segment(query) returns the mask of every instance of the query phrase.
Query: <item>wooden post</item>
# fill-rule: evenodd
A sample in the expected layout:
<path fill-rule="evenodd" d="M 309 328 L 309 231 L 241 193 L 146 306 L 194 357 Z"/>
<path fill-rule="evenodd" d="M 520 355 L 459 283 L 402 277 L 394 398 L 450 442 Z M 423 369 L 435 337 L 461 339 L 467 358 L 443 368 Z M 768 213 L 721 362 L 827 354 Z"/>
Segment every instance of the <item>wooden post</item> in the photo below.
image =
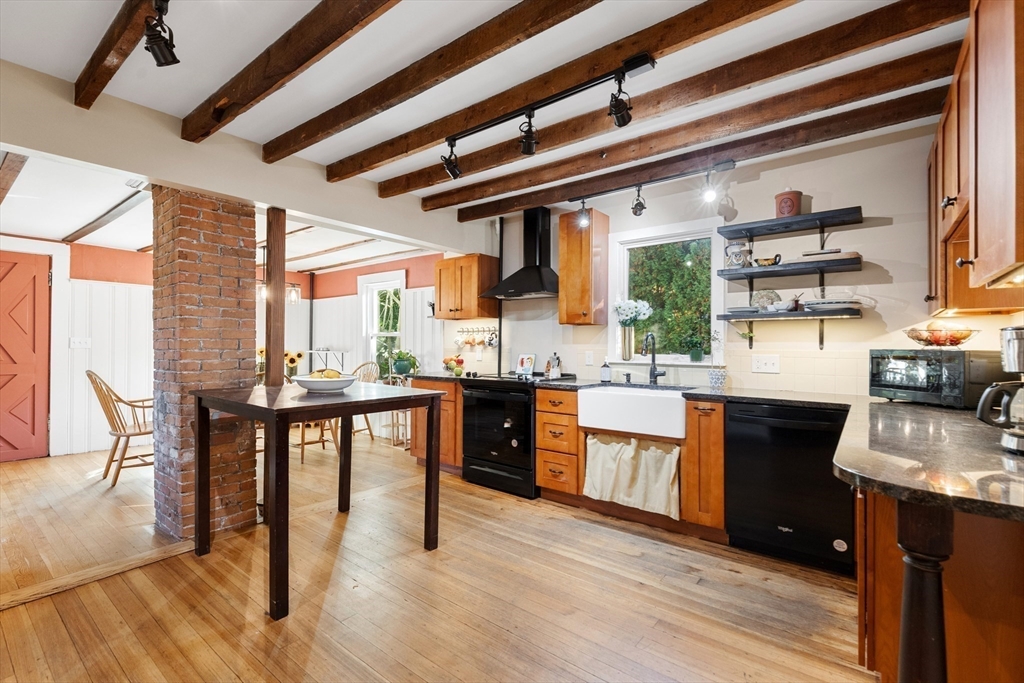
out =
<path fill-rule="evenodd" d="M 265 332 L 266 364 L 265 386 L 280 386 L 284 384 L 285 290 L 285 247 L 286 213 L 284 209 L 270 206 L 267 210 L 267 262 L 264 277 L 267 283 L 267 296 L 265 304 L 266 317 Z"/>
<path fill-rule="evenodd" d="M 953 549 L 953 511 L 947 508 L 897 501 L 897 542 L 905 554 L 905 561 L 899 644 L 898 683 L 946 683 L 947 677 L 944 610 L 942 588 L 942 563 L 951 556 Z"/>

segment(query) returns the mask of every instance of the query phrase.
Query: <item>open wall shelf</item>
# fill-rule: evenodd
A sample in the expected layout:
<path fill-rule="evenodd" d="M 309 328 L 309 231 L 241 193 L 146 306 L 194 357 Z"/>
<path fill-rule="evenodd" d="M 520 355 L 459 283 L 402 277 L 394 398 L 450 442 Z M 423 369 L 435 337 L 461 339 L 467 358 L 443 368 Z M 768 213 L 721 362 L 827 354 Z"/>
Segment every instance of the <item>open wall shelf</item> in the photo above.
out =
<path fill-rule="evenodd" d="M 826 228 L 858 224 L 863 222 L 862 208 L 858 206 L 788 217 L 763 220 L 734 225 L 718 227 L 718 233 L 729 240 L 742 239 L 752 240 L 753 238 L 822 230 Z"/>
<path fill-rule="evenodd" d="M 862 258 L 858 256 L 851 258 L 793 262 L 770 266 L 756 266 L 741 268 L 725 268 L 717 271 L 718 276 L 729 281 L 763 278 L 781 277 L 830 273 L 858 271 L 862 270 Z"/>
<path fill-rule="evenodd" d="M 853 319 L 862 317 L 861 309 L 851 308 L 845 308 L 826 311 L 810 311 L 806 310 L 790 312 L 771 312 L 751 314 L 746 313 L 740 314 L 721 314 L 717 316 L 718 320 L 734 322 L 749 322 L 771 320 L 814 320 L 837 319 Z"/>

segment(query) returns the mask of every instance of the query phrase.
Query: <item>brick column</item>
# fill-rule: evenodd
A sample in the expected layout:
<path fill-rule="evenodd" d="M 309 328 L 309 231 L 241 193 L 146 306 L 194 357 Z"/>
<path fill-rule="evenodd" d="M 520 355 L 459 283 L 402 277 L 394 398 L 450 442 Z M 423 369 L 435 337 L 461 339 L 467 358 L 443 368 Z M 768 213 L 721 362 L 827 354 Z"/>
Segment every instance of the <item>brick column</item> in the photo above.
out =
<path fill-rule="evenodd" d="M 155 505 L 157 527 L 177 538 L 193 538 L 195 521 L 194 399 L 187 392 L 199 388 L 249 387 L 255 384 L 255 211 L 252 205 L 154 185 L 154 342 L 155 360 L 154 415 Z M 212 511 L 216 529 L 227 529 L 256 524 L 255 431 L 252 422 L 214 416 L 211 441 Z"/>

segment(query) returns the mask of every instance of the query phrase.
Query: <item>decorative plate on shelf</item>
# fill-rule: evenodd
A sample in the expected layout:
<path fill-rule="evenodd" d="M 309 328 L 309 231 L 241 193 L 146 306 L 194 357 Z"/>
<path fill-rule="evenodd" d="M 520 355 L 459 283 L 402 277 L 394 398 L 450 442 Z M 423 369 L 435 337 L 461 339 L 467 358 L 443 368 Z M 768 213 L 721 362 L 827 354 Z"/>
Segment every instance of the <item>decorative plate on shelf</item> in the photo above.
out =
<path fill-rule="evenodd" d="M 758 310 L 763 312 L 767 310 L 768 305 L 776 303 L 782 300 L 780 295 L 774 290 L 765 289 L 756 291 L 752 295 L 750 300 L 751 306 L 756 306 Z"/>

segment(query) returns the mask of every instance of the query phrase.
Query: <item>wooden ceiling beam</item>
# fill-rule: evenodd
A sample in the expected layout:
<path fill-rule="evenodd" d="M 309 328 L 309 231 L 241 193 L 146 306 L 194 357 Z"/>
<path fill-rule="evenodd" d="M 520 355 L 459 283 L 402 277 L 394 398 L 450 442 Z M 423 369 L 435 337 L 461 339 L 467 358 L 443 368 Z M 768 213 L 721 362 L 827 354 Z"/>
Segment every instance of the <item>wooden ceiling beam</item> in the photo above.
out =
<path fill-rule="evenodd" d="M 302 227 L 286 233 L 286 238 L 298 234 L 315 229 L 319 226 L 308 225 L 303 227 Z M 265 239 L 257 242 L 257 247 L 263 246 L 267 244 L 267 240 Z"/>
<path fill-rule="evenodd" d="M 28 158 L 27 156 L 18 154 L 11 152 L 6 152 L 0 164 L 0 205 L 4 201 L 10 190 L 23 168 Z"/>
<path fill-rule="evenodd" d="M 150 192 L 136 191 L 103 214 L 81 228 L 68 235 L 61 240 L 66 243 L 72 243 L 80 240 L 93 233 L 124 215 L 137 206 L 150 198 Z"/>
<path fill-rule="evenodd" d="M 465 222 L 508 214 L 529 208 L 554 204 L 576 198 L 628 189 L 689 174 L 700 173 L 719 163 L 730 161 L 740 162 L 937 115 L 941 110 L 948 87 L 940 87 L 768 132 L 562 185 L 458 209 L 458 221 Z"/>
<path fill-rule="evenodd" d="M 412 254 L 421 252 L 425 253 L 429 250 L 421 248 L 418 248 L 376 256 L 362 258 L 334 264 L 299 270 L 300 273 L 315 273 L 327 270 L 349 266 L 363 264 L 373 261 L 384 261 L 391 260 L 396 256 L 407 256 Z"/>
<path fill-rule="evenodd" d="M 74 105 L 88 110 L 131 53 L 132 53 L 144 36 L 145 28 L 145 20 L 147 16 L 157 16 L 152 0 L 125 0 L 114 19 L 83 69 L 75 83 Z"/>
<path fill-rule="evenodd" d="M 965 18 L 968 10 L 967 0 L 903 0 L 851 19 L 638 96 L 632 99 L 634 120 L 653 118 L 693 104 L 732 93 L 894 42 L 931 29 Z M 605 108 L 549 125 L 538 124 L 539 152 L 543 153 L 615 130 Z M 522 158 L 517 140 L 510 140 L 458 157 L 463 177 L 507 164 Z M 428 167 L 378 183 L 378 196 L 385 198 L 451 181 L 439 163 Z"/>
<path fill-rule="evenodd" d="M 354 248 L 372 243 L 381 241 L 376 238 L 368 238 L 363 240 L 334 247 L 307 254 L 287 258 L 285 262 L 290 262 L 306 260 Z"/>
<path fill-rule="evenodd" d="M 552 27 L 596 4 L 600 0 L 524 0 L 490 20 L 338 105 L 263 144 L 263 161 L 274 163 L 387 110 Z"/>
<path fill-rule="evenodd" d="M 473 202 L 594 172 L 755 130 L 933 81 L 952 75 L 960 50 L 960 42 L 955 42 L 816 84 L 619 143 L 491 180 L 425 197 L 421 202 L 422 209 L 428 211 Z"/>
<path fill-rule="evenodd" d="M 624 59 L 645 52 L 658 59 L 756 20 L 793 4 L 797 0 L 707 0 L 655 25 L 605 46 L 466 108 L 333 163 L 327 167 L 327 180 L 333 182 L 349 178 L 442 143 L 449 136 L 573 87 L 598 75 L 620 68 Z"/>
<path fill-rule="evenodd" d="M 285 85 L 397 4 L 399 0 L 322 0 L 258 56 L 182 120 L 181 139 L 199 143 Z"/>

